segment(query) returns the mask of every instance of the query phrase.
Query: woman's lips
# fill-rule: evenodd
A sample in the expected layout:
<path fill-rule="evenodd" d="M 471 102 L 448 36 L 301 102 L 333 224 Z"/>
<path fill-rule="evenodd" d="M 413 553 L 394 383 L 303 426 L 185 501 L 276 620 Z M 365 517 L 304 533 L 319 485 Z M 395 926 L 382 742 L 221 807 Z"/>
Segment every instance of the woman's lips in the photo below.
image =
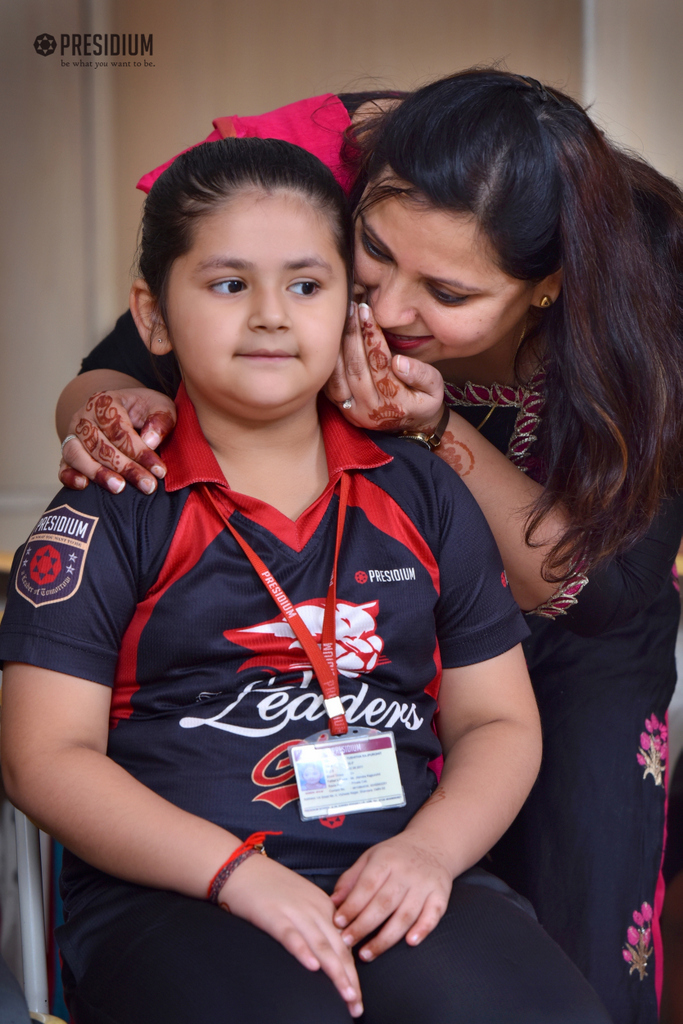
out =
<path fill-rule="evenodd" d="M 394 334 L 385 330 L 384 333 L 385 338 L 390 348 L 398 352 L 407 352 L 423 345 L 433 340 L 433 336 L 406 336 Z"/>

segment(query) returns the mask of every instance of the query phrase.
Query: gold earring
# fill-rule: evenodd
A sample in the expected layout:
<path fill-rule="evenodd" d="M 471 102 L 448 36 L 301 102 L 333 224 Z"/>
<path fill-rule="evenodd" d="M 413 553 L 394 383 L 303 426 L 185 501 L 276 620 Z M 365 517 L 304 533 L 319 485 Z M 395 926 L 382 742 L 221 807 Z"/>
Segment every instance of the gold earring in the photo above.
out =
<path fill-rule="evenodd" d="M 552 304 L 552 300 L 548 295 L 544 295 L 541 299 L 539 305 L 542 308 L 549 308 Z"/>

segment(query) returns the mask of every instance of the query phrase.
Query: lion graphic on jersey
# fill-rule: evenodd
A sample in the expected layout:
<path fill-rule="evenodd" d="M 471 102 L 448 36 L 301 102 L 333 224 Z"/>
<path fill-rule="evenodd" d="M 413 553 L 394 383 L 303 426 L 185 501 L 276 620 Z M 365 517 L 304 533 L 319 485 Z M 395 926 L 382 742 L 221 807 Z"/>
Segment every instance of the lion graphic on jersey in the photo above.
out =
<path fill-rule="evenodd" d="M 381 660 L 384 642 L 377 632 L 376 620 L 379 610 L 379 600 L 357 605 L 339 600 L 336 605 L 336 659 L 339 672 L 353 678 L 372 671 Z M 257 652 L 257 656 L 249 659 L 240 666 L 240 671 L 253 667 L 270 667 L 278 671 L 310 670 L 310 666 L 302 647 L 284 616 L 280 614 L 269 621 L 252 626 L 224 631 L 224 635 L 230 642 Z M 321 643 L 325 600 L 313 599 L 294 606 L 318 644 Z"/>

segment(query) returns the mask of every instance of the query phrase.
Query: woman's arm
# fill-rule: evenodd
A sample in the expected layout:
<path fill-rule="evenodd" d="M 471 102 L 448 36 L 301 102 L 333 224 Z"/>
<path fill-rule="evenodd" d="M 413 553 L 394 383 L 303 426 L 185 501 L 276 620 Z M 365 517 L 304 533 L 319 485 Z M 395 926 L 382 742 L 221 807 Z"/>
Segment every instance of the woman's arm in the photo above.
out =
<path fill-rule="evenodd" d="M 550 598 L 558 586 L 543 579 L 542 569 L 545 558 L 564 529 L 564 519 L 559 511 L 550 512 L 536 532 L 532 548 L 525 541 L 527 514 L 543 488 L 518 469 L 468 422 L 452 411 L 437 454 L 459 474 L 483 511 L 500 551 L 513 595 L 523 610 L 532 610 Z M 430 433 L 436 428 L 443 410 L 443 379 L 434 366 L 403 356 L 392 356 L 370 310 L 365 306 L 369 319 L 362 322 L 355 316 L 350 319 L 345 337 L 343 354 L 327 387 L 328 396 L 340 406 L 344 399 L 353 397 L 353 405 L 345 414 L 353 423 L 366 429 L 421 430 Z"/>
<path fill-rule="evenodd" d="M 108 686 L 19 663 L 6 663 L 3 675 L 2 759 L 4 784 L 11 800 L 42 827 L 84 860 L 109 874 L 143 885 L 171 890 L 199 899 L 205 898 L 211 878 L 240 843 L 240 839 L 216 825 L 181 809 L 144 786 L 106 755 L 111 691 Z M 321 889 L 274 861 L 255 856 L 237 869 L 221 891 L 220 901 L 230 900 L 230 909 L 270 933 L 310 970 L 321 968 L 331 977 L 354 1017 L 359 1015 L 360 990 L 353 962 L 332 922 L 333 904 Z"/>
<path fill-rule="evenodd" d="M 436 926 L 447 906 L 453 879 L 478 861 L 488 851 L 514 819 L 533 784 L 540 764 L 541 748 L 540 721 L 520 644 L 503 654 L 478 664 L 444 670 L 439 699 L 438 731 L 445 759 L 439 786 L 401 834 L 366 851 L 339 880 L 333 898 L 339 907 L 334 922 L 344 929 L 343 939 L 354 945 L 384 923 L 378 934 L 359 951 L 362 959 L 371 960 L 406 935 L 408 943 L 416 946 Z"/>

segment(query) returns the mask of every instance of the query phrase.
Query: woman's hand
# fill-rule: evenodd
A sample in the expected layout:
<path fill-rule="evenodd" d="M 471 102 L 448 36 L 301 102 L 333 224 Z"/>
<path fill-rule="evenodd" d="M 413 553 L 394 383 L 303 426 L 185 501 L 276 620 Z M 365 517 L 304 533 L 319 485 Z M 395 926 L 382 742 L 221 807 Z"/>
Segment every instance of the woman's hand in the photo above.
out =
<path fill-rule="evenodd" d="M 395 432 L 406 429 L 419 430 L 431 433 L 436 427 L 442 415 L 444 398 L 442 375 L 433 366 L 401 355 L 392 355 L 368 305 L 353 303 L 340 355 L 334 372 L 326 386 L 326 394 L 353 424 L 365 429 Z M 350 408 L 343 408 L 343 402 L 352 399 Z"/>
<path fill-rule="evenodd" d="M 67 435 L 75 435 L 63 445 L 59 476 L 64 486 L 82 490 L 91 480 L 114 493 L 120 493 L 127 479 L 147 495 L 156 490 L 157 480 L 165 477 L 166 467 L 154 450 L 175 425 L 176 417 L 175 405 L 167 395 L 148 389 L 138 387 L 129 389 L 105 391 L 92 395 L 84 406 L 72 416 Z"/>
<path fill-rule="evenodd" d="M 411 945 L 417 945 L 435 928 L 446 910 L 452 887 L 452 877 L 437 850 L 420 843 L 406 833 L 402 833 L 369 849 L 339 878 L 332 899 L 338 909 L 334 916 L 334 924 L 343 929 L 342 940 L 351 947 L 382 925 L 381 930 L 358 952 L 362 960 L 370 961 L 404 938 Z"/>
<path fill-rule="evenodd" d="M 226 882 L 219 895 L 219 906 L 247 920 L 276 939 L 307 969 L 313 971 L 321 969 L 327 974 L 346 1003 L 352 1017 L 358 1017 L 363 1013 L 360 986 L 352 954 L 333 922 L 335 907 L 331 899 L 315 884 L 273 860 L 255 855 L 243 863 Z"/>

